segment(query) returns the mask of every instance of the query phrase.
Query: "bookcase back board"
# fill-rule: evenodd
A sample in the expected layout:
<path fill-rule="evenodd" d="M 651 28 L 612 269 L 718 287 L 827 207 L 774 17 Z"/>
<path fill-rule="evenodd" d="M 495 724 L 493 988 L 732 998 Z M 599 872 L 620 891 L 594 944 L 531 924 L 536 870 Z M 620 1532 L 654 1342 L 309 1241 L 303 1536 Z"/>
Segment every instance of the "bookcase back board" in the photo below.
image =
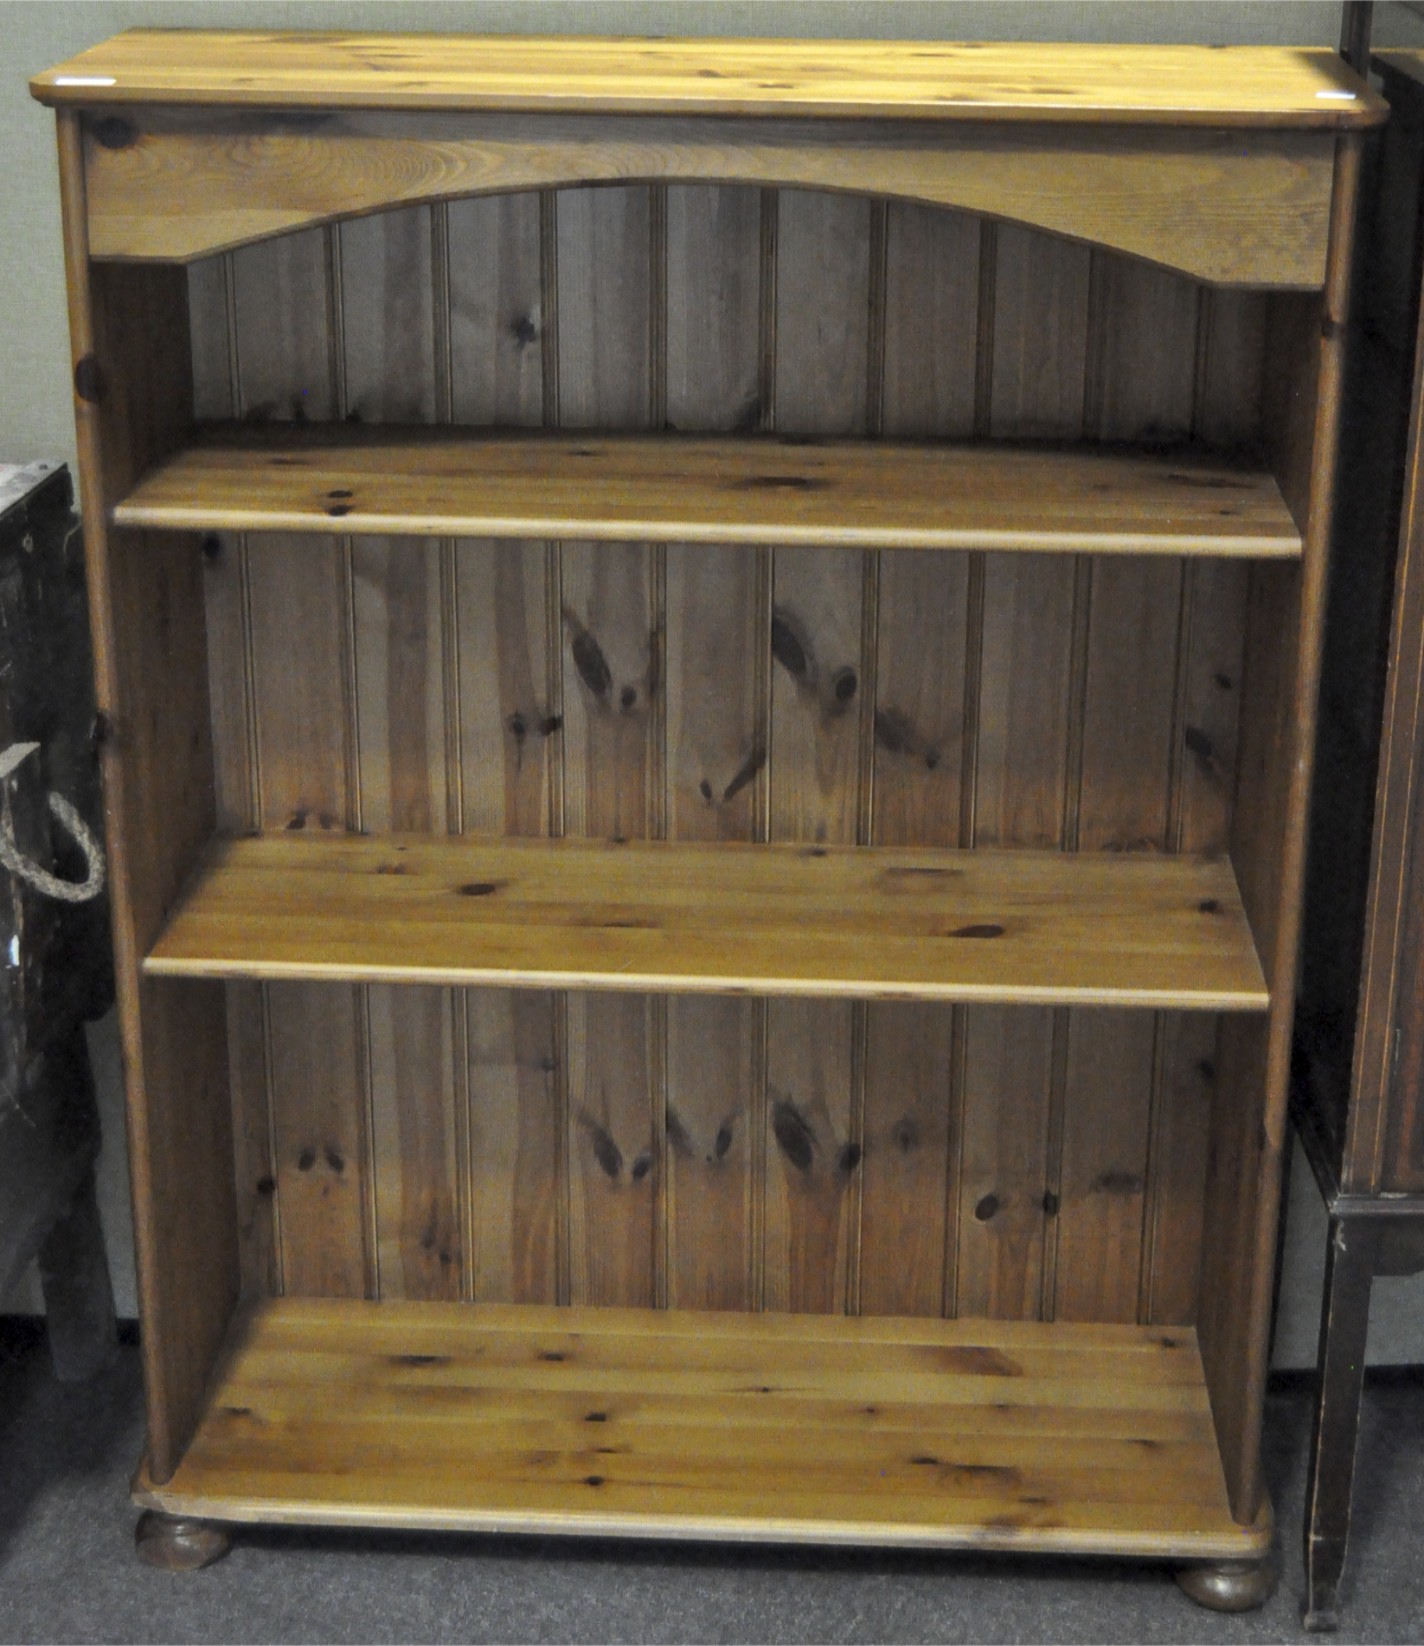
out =
<path fill-rule="evenodd" d="M 432 831 L 1219 853 L 1229 842 L 1249 568 L 1228 560 L 835 549 L 225 536 L 204 545 L 220 824 L 225 828 Z M 1176 1322 L 1194 1319 L 1217 1022 L 1210 1014 L 236 983 L 228 989 L 245 1285 L 252 1292 Z M 704 184 L 523 192 L 396 210 L 265 241 L 190 267 L 198 416 L 835 434 L 1259 444 L 1268 296 L 1206 286 L 1124 256 L 978 216 L 856 195 Z"/>

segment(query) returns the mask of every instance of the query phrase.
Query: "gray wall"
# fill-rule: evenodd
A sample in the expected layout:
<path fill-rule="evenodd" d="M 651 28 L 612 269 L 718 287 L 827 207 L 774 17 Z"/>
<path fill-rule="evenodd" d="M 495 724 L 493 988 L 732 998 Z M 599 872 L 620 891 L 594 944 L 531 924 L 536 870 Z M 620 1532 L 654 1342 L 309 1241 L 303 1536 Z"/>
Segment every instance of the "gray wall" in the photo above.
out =
<path fill-rule="evenodd" d="M 1056 0 L 607 0 L 402 0 L 402 4 L 333 0 L 209 0 L 202 4 L 155 0 L 0 0 L 5 72 L 0 79 L 0 153 L 4 158 L 4 190 L 0 205 L 0 462 L 73 457 L 67 335 L 52 117 L 27 97 L 27 77 L 127 27 L 148 26 L 399 29 L 410 31 L 808 36 L 1240 43 L 1337 44 L 1341 9 L 1333 0 Z M 1276 1348 L 1278 1366 L 1313 1365 L 1325 1240 L 1325 1219 L 1309 1170 L 1298 1156 L 1292 1178 L 1283 1303 Z M 99 1188 L 121 1315 L 136 1313 L 123 1142 L 119 1058 L 112 1020 L 91 1033 L 107 1139 Z M 1424 1282 L 1380 1281 L 1371 1323 L 1370 1358 L 1378 1362 L 1424 1362 Z M 1379 44 L 1424 45 L 1424 20 L 1409 5 L 1376 5 L 1375 40 Z M 38 1290 L 31 1276 L 14 1296 L 0 1299 L 0 1312 L 39 1309 Z"/>

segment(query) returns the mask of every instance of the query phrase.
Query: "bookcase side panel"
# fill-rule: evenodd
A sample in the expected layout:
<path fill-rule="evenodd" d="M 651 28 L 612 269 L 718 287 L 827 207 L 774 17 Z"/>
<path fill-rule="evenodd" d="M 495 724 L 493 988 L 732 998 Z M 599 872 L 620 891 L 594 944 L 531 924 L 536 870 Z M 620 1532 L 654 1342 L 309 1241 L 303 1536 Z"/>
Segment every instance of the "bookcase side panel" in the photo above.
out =
<path fill-rule="evenodd" d="M 1305 525 L 1305 556 L 1299 569 L 1253 567 L 1247 625 L 1247 664 L 1232 856 L 1273 997 L 1267 1020 L 1224 1019 L 1213 1109 L 1213 1158 L 1208 1171 L 1199 1332 L 1233 1512 L 1243 1524 L 1254 1519 L 1262 1492 L 1259 1452 L 1287 1097 L 1309 783 L 1311 776 L 1351 267 L 1351 242 L 1360 159 L 1358 139 L 1340 140 L 1327 279 L 1320 299 L 1276 298 L 1265 408 L 1266 440 L 1286 498 Z"/>
<path fill-rule="evenodd" d="M 138 966 L 214 825 L 214 791 L 206 680 L 202 577 L 191 538 L 154 539 L 109 530 L 109 509 L 147 464 L 171 450 L 192 418 L 185 280 L 180 270 L 126 269 L 90 263 L 86 231 L 85 184 L 78 116 L 65 113 L 59 119 L 60 167 L 80 475 L 104 783 L 111 911 L 124 1059 L 151 1469 L 159 1479 L 170 1476 L 199 1418 L 201 1400 L 238 1288 L 223 998 L 220 988 L 142 980 Z"/>

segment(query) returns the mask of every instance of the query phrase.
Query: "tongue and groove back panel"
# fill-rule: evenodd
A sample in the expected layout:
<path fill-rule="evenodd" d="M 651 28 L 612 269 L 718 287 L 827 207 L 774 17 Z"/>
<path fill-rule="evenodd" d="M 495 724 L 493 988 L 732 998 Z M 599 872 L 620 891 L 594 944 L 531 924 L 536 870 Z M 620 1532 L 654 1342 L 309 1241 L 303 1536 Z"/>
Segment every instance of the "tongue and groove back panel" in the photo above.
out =
<path fill-rule="evenodd" d="M 243 1272 L 247 1292 L 1171 1322 L 1194 1319 L 1217 1019 L 1203 1014 L 290 984 L 228 985 Z M 253 537 L 211 539 L 205 560 L 220 819 L 224 828 L 404 830 L 1213 852 L 1227 846 L 1248 572 L 1236 562 L 825 549 Z M 1256 440 L 1266 299 L 1213 290 L 1122 257 L 1007 224 L 850 195 L 693 185 L 553 190 L 399 210 L 265 242 L 194 265 L 190 274 L 198 415 L 855 434 Z"/>

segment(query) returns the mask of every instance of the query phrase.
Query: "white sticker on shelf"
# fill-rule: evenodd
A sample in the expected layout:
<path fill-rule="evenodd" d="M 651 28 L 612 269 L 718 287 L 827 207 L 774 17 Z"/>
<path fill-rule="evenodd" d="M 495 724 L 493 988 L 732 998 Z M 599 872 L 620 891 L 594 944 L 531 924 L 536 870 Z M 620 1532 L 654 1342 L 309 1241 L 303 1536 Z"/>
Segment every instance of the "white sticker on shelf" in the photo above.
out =
<path fill-rule="evenodd" d="M 103 87 L 112 86 L 117 84 L 116 78 L 107 76 L 77 76 L 57 75 L 54 80 L 55 86 L 72 87 Z"/>

